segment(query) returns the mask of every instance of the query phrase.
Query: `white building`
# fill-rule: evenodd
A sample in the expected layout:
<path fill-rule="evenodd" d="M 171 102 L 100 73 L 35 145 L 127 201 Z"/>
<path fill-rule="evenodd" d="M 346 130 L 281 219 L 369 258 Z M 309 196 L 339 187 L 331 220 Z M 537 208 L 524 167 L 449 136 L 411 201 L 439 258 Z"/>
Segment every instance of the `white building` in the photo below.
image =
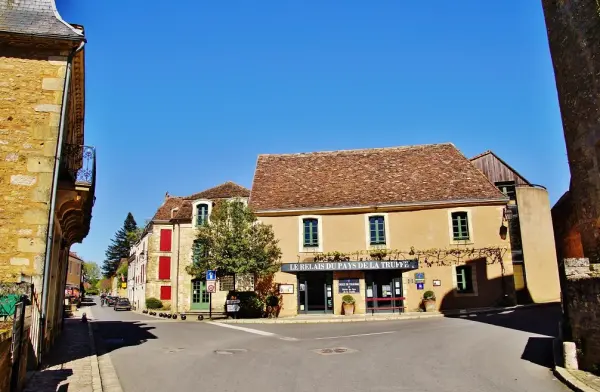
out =
<path fill-rule="evenodd" d="M 146 308 L 145 302 L 146 294 L 146 281 L 148 242 L 150 234 L 145 232 L 141 239 L 131 248 L 128 266 L 128 275 L 127 294 L 132 306 L 139 310 L 142 310 Z"/>

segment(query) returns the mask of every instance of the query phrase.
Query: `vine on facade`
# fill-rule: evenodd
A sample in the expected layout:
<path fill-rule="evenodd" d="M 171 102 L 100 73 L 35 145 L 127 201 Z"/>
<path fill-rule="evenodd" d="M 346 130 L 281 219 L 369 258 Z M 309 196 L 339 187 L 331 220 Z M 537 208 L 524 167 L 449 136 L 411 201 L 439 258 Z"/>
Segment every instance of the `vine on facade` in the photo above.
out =
<path fill-rule="evenodd" d="M 382 261 L 391 260 L 417 260 L 419 263 L 419 267 L 443 266 L 460 265 L 470 260 L 485 259 L 487 264 L 499 264 L 503 266 L 503 259 L 509 248 L 503 247 L 494 247 L 472 248 L 465 247 L 445 248 L 434 248 L 419 250 L 412 247 L 408 250 L 390 249 L 381 249 L 361 250 L 353 252 L 341 252 L 337 251 L 324 253 L 314 253 L 314 262 L 338 262 L 372 260 Z"/>

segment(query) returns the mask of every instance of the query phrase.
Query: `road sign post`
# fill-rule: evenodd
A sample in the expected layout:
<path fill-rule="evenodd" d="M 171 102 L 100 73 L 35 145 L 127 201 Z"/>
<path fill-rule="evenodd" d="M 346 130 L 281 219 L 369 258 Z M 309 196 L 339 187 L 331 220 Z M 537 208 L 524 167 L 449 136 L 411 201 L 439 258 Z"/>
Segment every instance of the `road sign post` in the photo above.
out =
<path fill-rule="evenodd" d="M 209 319 L 212 319 L 212 293 L 216 292 L 216 271 L 212 270 L 207 270 L 206 273 L 206 289 L 209 294 Z"/>

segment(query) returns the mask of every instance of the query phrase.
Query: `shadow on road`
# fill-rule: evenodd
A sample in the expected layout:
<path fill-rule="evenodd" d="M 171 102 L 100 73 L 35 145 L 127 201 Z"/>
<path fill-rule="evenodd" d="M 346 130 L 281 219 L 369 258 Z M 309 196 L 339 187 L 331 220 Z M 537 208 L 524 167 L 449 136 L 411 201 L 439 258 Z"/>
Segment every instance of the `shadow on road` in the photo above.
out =
<path fill-rule="evenodd" d="M 92 325 L 97 347 L 98 355 L 102 355 L 119 349 L 123 347 L 136 346 L 142 344 L 151 339 L 158 339 L 155 335 L 149 332 L 155 328 L 139 322 L 115 321 L 95 321 Z"/>
<path fill-rule="evenodd" d="M 521 359 L 549 368 L 554 368 L 553 353 L 553 342 L 554 338 L 550 337 L 530 337 L 522 354 Z"/>
<path fill-rule="evenodd" d="M 474 317 L 467 317 L 458 315 L 446 316 L 452 318 L 463 318 L 472 321 L 479 322 L 541 335 L 553 337 L 557 336 L 559 322 L 561 318 L 561 311 L 560 304 L 551 304 L 532 308 L 525 308 L 505 311 L 501 309 L 497 312 L 478 314 Z"/>

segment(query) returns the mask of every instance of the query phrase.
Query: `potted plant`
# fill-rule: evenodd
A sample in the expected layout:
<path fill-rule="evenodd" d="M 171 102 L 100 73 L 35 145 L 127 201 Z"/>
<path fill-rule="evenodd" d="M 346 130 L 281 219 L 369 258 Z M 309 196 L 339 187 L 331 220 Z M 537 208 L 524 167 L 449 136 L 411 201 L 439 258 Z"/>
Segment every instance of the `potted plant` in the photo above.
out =
<path fill-rule="evenodd" d="M 347 294 L 342 297 L 342 299 L 344 315 L 352 315 L 354 314 L 355 300 L 351 295 Z"/>
<path fill-rule="evenodd" d="M 436 301 L 436 297 L 434 292 L 430 290 L 428 290 L 423 294 L 423 298 L 422 302 L 426 312 L 434 312 L 437 310 Z"/>

